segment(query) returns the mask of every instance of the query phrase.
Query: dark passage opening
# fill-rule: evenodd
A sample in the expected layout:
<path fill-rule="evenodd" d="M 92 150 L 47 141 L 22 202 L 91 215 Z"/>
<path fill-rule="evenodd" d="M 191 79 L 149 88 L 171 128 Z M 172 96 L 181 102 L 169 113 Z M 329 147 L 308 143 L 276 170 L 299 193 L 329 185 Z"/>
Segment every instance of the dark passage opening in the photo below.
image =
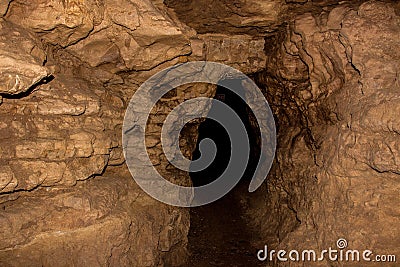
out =
<path fill-rule="evenodd" d="M 261 266 L 261 262 L 257 261 L 256 250 L 251 241 L 256 239 L 245 220 L 243 208 L 240 204 L 240 195 L 248 193 L 247 188 L 256 168 L 260 151 L 258 139 L 260 139 L 257 125 L 249 107 L 239 96 L 225 87 L 234 88 L 243 97 L 244 91 L 240 80 L 223 80 L 218 87 L 215 98 L 230 106 L 240 118 L 246 129 L 250 147 L 250 156 L 246 170 L 240 181 L 232 191 L 220 199 L 205 206 L 191 208 L 190 212 L 191 218 L 191 223 L 189 235 L 189 250 L 190 254 L 188 266 Z M 193 154 L 193 160 L 200 158 L 199 145 L 200 141 L 206 138 L 212 139 L 216 143 L 217 151 L 215 159 L 206 169 L 198 172 L 189 172 L 194 186 L 205 185 L 219 178 L 227 167 L 231 156 L 231 142 L 228 134 L 222 125 L 211 119 L 206 119 L 199 127 L 199 135 L 196 149 Z M 212 105 L 210 113 L 214 112 Z"/>
<path fill-rule="evenodd" d="M 259 145 L 260 134 L 253 115 L 250 109 L 242 98 L 245 98 L 245 93 L 240 80 L 231 79 L 222 81 L 218 87 L 216 92 L 215 99 L 223 102 L 234 110 L 234 111 L 240 118 L 246 129 L 250 147 L 250 155 L 247 167 L 241 181 L 250 180 L 255 170 L 258 161 L 260 150 Z M 190 172 L 190 174 L 192 181 L 195 186 L 199 186 L 207 184 L 217 179 L 224 171 L 228 165 L 231 155 L 231 144 L 229 136 L 227 132 L 223 126 L 215 120 L 207 118 L 199 127 L 199 134 L 196 149 L 193 154 L 193 160 L 200 158 L 199 144 L 203 139 L 208 138 L 213 140 L 217 147 L 217 153 L 213 162 L 204 170 L 197 172 Z M 209 113 L 217 112 L 215 107 L 212 106 Z M 235 88 L 233 89 L 241 95 L 239 96 L 228 88 Z"/>

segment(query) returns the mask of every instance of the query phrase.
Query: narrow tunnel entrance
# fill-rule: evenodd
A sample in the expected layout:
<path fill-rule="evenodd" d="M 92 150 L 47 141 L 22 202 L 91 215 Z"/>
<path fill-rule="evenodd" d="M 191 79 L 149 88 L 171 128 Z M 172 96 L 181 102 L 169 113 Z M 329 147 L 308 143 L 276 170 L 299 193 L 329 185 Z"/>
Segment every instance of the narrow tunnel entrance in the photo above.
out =
<path fill-rule="evenodd" d="M 243 99 L 245 99 L 245 92 L 240 79 L 230 79 L 221 81 L 218 87 L 214 98 L 224 103 L 234 110 L 241 120 L 246 129 L 250 147 L 250 156 L 247 167 L 241 181 L 250 181 L 256 167 L 259 158 L 260 150 L 259 144 L 260 134 L 253 115 L 246 103 Z M 228 165 L 231 154 L 231 144 L 229 136 L 227 132 L 221 124 L 214 120 L 207 118 L 199 127 L 199 134 L 196 148 L 193 154 L 193 160 L 200 158 L 199 144 L 203 139 L 208 138 L 213 140 L 217 147 L 217 153 L 213 162 L 204 170 L 197 172 L 190 172 L 190 176 L 194 185 L 199 186 L 210 183 L 220 177 Z M 213 105 L 208 113 L 218 112 Z M 241 95 L 238 95 L 228 88 L 233 88 Z"/>
<path fill-rule="evenodd" d="M 251 112 L 246 103 L 237 95 L 229 89 L 233 87 L 244 97 L 244 91 L 241 80 L 230 79 L 222 81 L 216 92 L 215 99 L 219 100 L 231 107 L 240 118 L 246 129 L 250 145 L 250 156 L 246 170 L 240 181 L 233 190 L 219 200 L 204 206 L 192 208 L 190 212 L 191 218 L 191 223 L 189 235 L 189 250 L 190 254 L 188 266 L 262 266 L 255 255 L 257 251 L 252 242 L 255 238 L 244 217 L 243 208 L 240 203 L 240 195 L 247 193 L 247 188 L 255 170 L 260 152 L 259 143 L 259 131 Z M 216 143 L 217 153 L 213 162 L 204 170 L 197 172 L 189 172 L 194 186 L 201 186 L 212 182 L 220 177 L 228 165 L 231 155 L 231 142 L 228 134 L 222 125 L 211 119 L 206 119 L 199 127 L 199 135 L 196 149 L 193 154 L 193 160 L 200 158 L 199 143 L 206 138 L 210 138 Z M 214 112 L 212 105 L 210 113 Z"/>

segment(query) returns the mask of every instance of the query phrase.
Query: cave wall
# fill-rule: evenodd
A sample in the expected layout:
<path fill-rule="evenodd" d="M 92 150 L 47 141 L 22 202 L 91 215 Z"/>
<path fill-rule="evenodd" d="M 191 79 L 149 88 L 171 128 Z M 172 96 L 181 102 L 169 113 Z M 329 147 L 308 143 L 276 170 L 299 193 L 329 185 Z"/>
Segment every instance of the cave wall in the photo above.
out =
<path fill-rule="evenodd" d="M 399 27 L 399 3 L 392 1 L 223 1 L 164 1 L 52 0 L 8 0 L 0 3 L 0 71 L 0 115 L 0 206 L 0 266 L 63 266 L 84 263 L 89 266 L 176 266 L 185 262 L 189 216 L 187 210 L 166 206 L 145 195 L 134 182 L 124 164 L 121 142 L 122 121 L 128 102 L 139 86 L 152 75 L 169 66 L 188 61 L 205 60 L 225 63 L 253 76 L 268 100 L 275 115 L 278 129 L 278 147 L 275 162 L 267 181 L 257 192 L 242 197 L 250 225 L 260 234 L 260 247 L 267 243 L 273 247 L 303 249 L 323 249 L 334 245 L 339 237 L 347 238 L 350 248 L 371 249 L 382 254 L 400 254 L 399 219 L 398 111 Z M 179 103 L 198 96 L 213 97 L 216 86 L 199 84 L 182 86 L 162 98 L 153 110 L 149 122 L 146 143 L 153 165 L 169 180 L 182 185 L 190 185 L 188 174 L 171 167 L 163 154 L 159 136 L 163 119 Z M 186 156 L 190 157 L 196 143 L 198 122 L 193 122 L 183 133 L 181 148 Z M 321 262 L 321 266 L 330 266 L 335 263 Z"/>
<path fill-rule="evenodd" d="M 0 124 L 0 237 L 3 241 L 0 248 L 0 266 L 177 266 L 185 262 L 189 217 L 188 210 L 168 206 L 151 199 L 134 182 L 125 166 L 122 150 L 122 122 L 128 102 L 139 86 L 155 73 L 176 64 L 193 60 L 208 60 L 225 62 L 246 72 L 260 71 L 265 67 L 264 40 L 250 36 L 202 36 L 184 24 L 161 1 L 105 1 L 86 0 L 82 1 L 46 0 L 28 1 L 11 0 L 0 3 L 1 22 L 0 61 L 1 78 L 0 93 L 0 113 L 2 117 Z M 182 185 L 190 185 L 188 174 L 171 167 L 163 154 L 159 136 L 163 120 L 173 107 L 186 100 L 199 96 L 212 97 L 216 89 L 215 85 L 189 84 L 173 90 L 162 98 L 152 110 L 147 127 L 146 143 L 151 160 L 159 172 L 169 180 Z M 182 146 L 183 154 L 190 157 L 196 143 L 198 122 L 194 122 L 183 131 Z"/>
<path fill-rule="evenodd" d="M 399 254 L 400 246 L 398 227 L 399 223 L 398 140 L 397 98 L 399 86 L 399 54 L 399 3 L 395 1 L 261 1 L 180 1 L 168 0 L 165 4 L 174 9 L 180 19 L 204 35 L 248 34 L 265 40 L 266 68 L 252 75 L 268 100 L 275 115 L 278 131 L 278 144 L 275 162 L 265 184 L 253 195 L 242 196 L 241 204 L 248 217 L 248 222 L 260 236 L 257 242 L 260 249 L 267 243 L 271 248 L 320 250 L 335 246 L 338 238 L 346 238 L 350 249 L 369 249 L 381 254 Z M 293 266 L 335 266 L 341 264 L 325 261 L 317 263 L 274 263 Z M 346 263 L 345 266 L 359 266 L 359 263 Z"/>
<path fill-rule="evenodd" d="M 142 266 L 179 265 L 185 260 L 189 218 L 186 211 L 168 207 L 151 199 L 141 191 L 124 168 L 121 141 L 122 122 L 127 103 L 140 84 L 159 69 L 175 64 L 191 52 L 189 40 L 169 17 L 149 2 L 113 1 L 12 1 L 2 22 L 2 80 L 1 133 L 1 229 L 0 265 L 5 266 Z"/>
<path fill-rule="evenodd" d="M 266 183 L 255 199 L 250 196 L 246 199 L 250 224 L 263 233 L 259 244 L 266 243 L 274 248 L 293 249 L 314 249 L 318 251 L 331 247 L 336 248 L 336 241 L 340 238 L 347 239 L 349 249 L 370 249 L 376 254 L 399 254 L 400 249 L 399 230 L 399 166 L 397 102 L 399 87 L 399 21 L 398 4 L 375 1 L 369 1 L 360 5 L 346 3 L 326 11 L 298 15 L 279 34 L 266 39 L 267 69 L 254 77 L 268 99 L 277 118 L 278 130 L 278 146 L 275 163 Z M 319 263 L 293 263 L 289 266 L 338 266 L 326 261 Z M 345 263 L 345 266 L 361 266 L 356 263 Z M 374 266 L 382 263 L 370 263 Z"/>

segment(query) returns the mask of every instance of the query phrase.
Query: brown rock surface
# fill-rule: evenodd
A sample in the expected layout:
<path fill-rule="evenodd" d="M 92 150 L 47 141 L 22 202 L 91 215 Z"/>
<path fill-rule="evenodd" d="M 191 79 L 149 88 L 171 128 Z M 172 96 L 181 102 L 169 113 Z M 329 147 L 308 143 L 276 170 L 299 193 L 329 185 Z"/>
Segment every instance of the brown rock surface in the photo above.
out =
<path fill-rule="evenodd" d="M 161 205 L 144 194 L 134 183 L 130 177 L 108 177 L 94 179 L 88 182 L 69 189 L 45 189 L 39 190 L 32 194 L 21 194 L 18 200 L 1 203 L 0 232 L 3 240 L 0 249 L 0 266 L 7 266 L 157 266 L 162 265 L 171 266 L 181 263 L 184 259 L 176 256 L 186 255 L 181 244 L 186 241 L 181 238 L 187 235 L 188 218 L 187 214 Z"/>
<path fill-rule="evenodd" d="M 276 30 L 282 21 L 282 16 L 286 9 L 285 1 L 281 0 L 275 0 L 261 1 L 257 0 L 245 1 L 237 0 L 233 1 L 219 0 L 208 0 L 200 1 L 186 0 L 184 1 L 172 0 L 165 1 L 167 6 L 173 8 L 181 20 L 201 33 L 223 33 L 227 31 L 238 34 L 242 33 L 247 34 L 249 33 L 257 35 Z"/>
<path fill-rule="evenodd" d="M 122 166 L 109 177 L 86 180 L 103 174 L 107 166 L 124 164 L 121 142 L 121 128 L 126 105 L 139 85 L 157 71 L 177 63 L 191 51 L 188 38 L 166 12 L 145 1 L 31 1 L 27 3 L 13 0 L 2 24 L 3 38 L 0 51 L 13 62 L 2 61 L 1 70 L 7 86 L 2 91 L 0 134 L 0 203 L 2 203 L 0 239 L 4 241 L 0 250 L 0 266 L 175 266 L 185 262 L 188 226 L 188 211 L 166 206 L 146 196 L 135 184 Z M 178 92 L 176 99 L 165 99 L 164 103 L 175 103 L 199 94 L 210 95 L 214 87 L 197 90 L 195 86 L 190 86 Z M 176 183 L 189 183 L 188 175 L 178 176 L 174 173 Z M 149 148 L 149 154 L 161 158 L 158 147 Z M 15 77 L 20 77 L 20 84 L 14 85 Z M 53 75 L 46 80 L 41 80 L 50 74 L 50 68 Z M 156 122 L 148 128 L 153 129 L 158 127 Z M 166 164 L 161 165 L 165 173 Z M 190 155 L 189 144 L 186 154 Z M 197 134 L 191 130 L 188 135 Z"/>
<path fill-rule="evenodd" d="M 122 122 L 128 102 L 139 86 L 152 75 L 163 69 L 186 61 L 205 60 L 225 63 L 253 76 L 267 98 L 276 116 L 278 129 L 278 146 L 275 163 L 266 183 L 256 193 L 242 196 L 241 206 L 247 209 L 249 224 L 261 235 L 256 247 L 267 245 L 275 248 L 318 249 L 334 247 L 337 238 L 346 238 L 351 249 L 371 249 L 375 253 L 400 255 L 399 166 L 399 109 L 400 26 L 399 3 L 392 1 L 283 1 L 279 0 L 225 1 L 164 1 L 110 0 L 9 0 L 0 2 L 0 116 L 0 266 L 177 266 L 185 262 L 189 217 L 188 210 L 167 206 L 151 199 L 134 183 L 125 169 L 121 141 Z M 164 155 L 160 137 L 162 123 L 173 108 L 186 100 L 199 96 L 212 97 L 215 93 L 215 85 L 190 84 L 172 90 L 156 104 L 150 115 L 147 127 L 146 145 L 153 164 L 161 174 L 174 183 L 190 186 L 189 174 L 173 168 Z M 196 144 L 199 119 L 184 128 L 180 141 L 183 154 L 189 158 Z M 341 263 L 324 261 L 317 263 L 290 263 L 290 266 L 335 266 Z M 207 112 L 208 106 L 196 107 Z M 345 266 L 361 266 L 354 262 Z"/>
<path fill-rule="evenodd" d="M 89 37 L 70 47 L 68 50 L 92 67 L 96 67 L 102 65 L 112 65 L 112 72 L 125 70 L 133 70 L 138 71 L 149 70 L 162 63 L 173 59 L 179 56 L 187 55 L 191 52 L 189 41 L 182 31 L 169 17 L 165 16 L 148 1 L 139 1 L 135 2 L 124 0 L 117 1 L 119 2 L 106 3 L 104 19 L 100 25 L 96 26 Z"/>
<path fill-rule="evenodd" d="M 259 201 L 248 199 L 249 216 L 255 220 L 254 226 L 264 232 L 264 237 L 271 246 L 287 249 L 312 249 L 319 251 L 331 247 L 336 248 L 336 240 L 344 237 L 348 242 L 348 249 L 371 249 L 375 254 L 399 255 L 400 245 L 398 226 L 400 222 L 399 218 L 398 147 L 397 116 L 393 114 L 397 108 L 398 76 L 394 70 L 398 68 L 399 61 L 398 50 L 399 18 L 391 4 L 374 1 L 369 1 L 358 7 L 344 5 L 318 16 L 309 13 L 297 17 L 288 32 L 273 40 L 267 63 L 267 71 L 257 77 L 259 82 L 265 86 L 265 93 L 274 107 L 280 129 L 284 129 L 279 135 L 276 162 L 265 188 L 256 195 Z M 329 266 L 330 261 L 316 263 L 306 263 L 307 266 Z M 349 262 L 344 266 L 360 266 L 360 262 Z M 269 194 L 266 206 L 259 204 Z M 294 266 L 304 266 L 304 263 L 290 263 Z"/>
<path fill-rule="evenodd" d="M 95 25 L 101 22 L 104 6 L 99 3 L 103 2 L 89 0 L 85 1 L 38 0 L 38 1 L 12 1 L 5 19 L 35 32 L 42 38 L 52 44 L 58 44 L 64 47 L 77 42 L 88 35 L 93 29 Z"/>
<path fill-rule="evenodd" d="M 208 34 L 198 35 L 198 38 L 203 42 L 201 53 L 203 60 L 218 62 L 231 66 L 245 73 L 254 73 L 265 69 L 265 63 L 266 59 L 264 49 L 265 42 L 263 38 L 257 38 L 247 35 L 230 35 Z M 194 49 L 192 44 L 193 54 L 196 54 L 197 50 Z"/>
<path fill-rule="evenodd" d="M 241 34 L 257 36 L 269 36 L 283 28 L 298 15 L 310 12 L 317 14 L 323 11 L 330 10 L 337 5 L 347 3 L 351 5 L 356 5 L 363 1 L 348 1 L 320 0 L 316 1 L 308 0 L 238 0 L 231 1 L 225 0 L 204 0 L 200 1 L 192 0 L 166 0 L 165 3 L 168 7 L 173 9 L 179 19 L 194 29 L 201 34 L 213 33 L 224 34 Z"/>
<path fill-rule="evenodd" d="M 40 186 L 51 186 L 59 184 L 74 185 L 77 180 L 84 180 L 95 174 L 101 174 L 105 167 L 113 144 L 118 141 L 112 139 L 110 130 L 105 129 L 105 123 L 106 117 L 101 118 L 100 113 L 101 91 L 93 92 L 83 83 L 69 77 L 59 77 L 45 85 L 40 86 L 38 90 L 21 99 L 7 99 L 1 108 L 3 126 L 0 131 L 2 136 L 1 143 L 1 160 L 6 167 L 3 171 L 8 179 L 2 179 L 0 187 L 3 192 L 10 192 L 14 190 L 30 190 Z"/>
<path fill-rule="evenodd" d="M 1 17 L 5 15 L 8 9 L 10 2 L 14 0 L 4 0 L 6 1 L 2 1 L 0 4 L 0 15 Z"/>
<path fill-rule="evenodd" d="M 0 67 L 1 71 L 0 84 L 0 94 L 14 95 L 26 92 L 32 87 L 39 83 L 43 79 L 50 75 L 50 71 L 42 65 L 46 59 L 46 55 L 42 48 L 42 44 L 25 30 L 10 23 L 0 22 Z"/>

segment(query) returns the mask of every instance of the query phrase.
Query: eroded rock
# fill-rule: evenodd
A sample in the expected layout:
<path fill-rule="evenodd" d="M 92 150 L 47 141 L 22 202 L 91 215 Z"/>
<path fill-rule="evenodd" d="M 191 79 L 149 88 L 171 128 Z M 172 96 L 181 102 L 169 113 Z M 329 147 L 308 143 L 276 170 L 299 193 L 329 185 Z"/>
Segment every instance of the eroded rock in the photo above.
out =
<path fill-rule="evenodd" d="M 317 251 L 334 246 L 339 237 L 347 239 L 349 248 L 362 250 L 366 248 L 382 254 L 398 254 L 400 250 L 397 226 L 399 221 L 397 205 L 398 201 L 394 201 L 399 184 L 397 116 L 393 114 L 397 108 L 399 86 L 394 69 L 398 68 L 399 60 L 397 46 L 399 27 L 393 4 L 374 1 L 370 1 L 358 6 L 342 5 L 328 13 L 298 15 L 287 34 L 271 46 L 271 58 L 267 58 L 267 70 L 259 79 L 281 125 L 285 130 L 278 135 L 279 148 L 277 152 L 277 159 L 264 193 L 259 193 L 258 199 L 268 192 L 270 199 L 264 208 L 257 202 L 253 215 L 249 214 L 256 222 L 260 218 L 267 218 L 255 225 L 262 228 L 268 243 L 280 248 L 313 249 Z M 290 70 L 303 69 L 302 75 Z M 347 266 L 359 266 L 354 261 Z"/>
<path fill-rule="evenodd" d="M 0 15 L 1 17 L 5 15 L 8 10 L 9 5 L 11 1 L 14 1 L 12 0 L 5 0 L 6 1 L 2 1 L 0 4 Z"/>
<path fill-rule="evenodd" d="M 0 200 L 1 266 L 85 265 L 92 266 L 175 266 L 184 262 L 189 212 L 156 203 L 135 186 L 128 173 L 119 169 L 111 177 L 96 177 L 124 163 L 121 141 L 121 127 L 127 103 L 140 85 L 152 75 L 167 67 L 190 60 L 219 61 L 254 75 L 275 113 L 279 127 L 276 163 L 266 184 L 249 203 L 248 214 L 253 226 L 260 230 L 264 244 L 301 249 L 323 249 L 334 245 L 338 238 L 345 237 L 353 249 L 372 249 L 378 253 L 399 254 L 399 182 L 399 81 L 399 3 L 372 1 L 250 1 L 165 1 L 173 10 L 166 8 L 162 1 L 111 1 L 13 0 L 0 3 L 1 26 L 0 51 L 1 84 L 0 89 Z M 153 164 L 169 181 L 182 185 L 190 185 L 188 174 L 174 169 L 165 157 L 159 136 L 164 119 L 175 106 L 196 96 L 213 97 L 215 85 L 184 85 L 165 95 L 152 110 L 147 127 L 146 145 Z M 198 120 L 182 131 L 181 145 L 184 155 L 190 158 L 196 143 Z M 196 107 L 206 112 L 207 106 Z M 325 267 L 331 262 L 320 262 Z"/>
<path fill-rule="evenodd" d="M 198 54 L 204 60 L 223 63 L 239 70 L 245 73 L 254 73 L 264 69 L 266 60 L 264 49 L 265 42 L 263 38 L 256 38 L 246 35 L 228 35 L 204 34 L 197 37 L 202 41 L 202 45 L 196 44 L 195 45 L 197 49 L 193 52 L 194 56 Z M 196 39 L 191 42 L 196 42 Z"/>
<path fill-rule="evenodd" d="M 262 35 L 263 33 L 273 31 L 277 29 L 282 20 L 282 16 L 286 9 L 285 1 L 279 0 L 257 1 L 259 0 L 243 1 L 229 1 L 221 0 L 215 1 L 207 0 L 199 2 L 190 0 L 184 2 L 173 0 L 165 1 L 167 6 L 173 8 L 183 22 L 195 29 L 200 33 L 225 33 L 227 32 L 237 34 L 249 34 Z"/>
<path fill-rule="evenodd" d="M 26 92 L 45 78 L 49 76 L 51 72 L 43 64 L 46 59 L 46 55 L 42 48 L 40 42 L 30 35 L 27 31 L 12 24 L 2 21 L 0 24 L 0 67 L 1 71 L 0 82 L 0 94 L 9 95 L 14 95 Z"/>
<path fill-rule="evenodd" d="M 13 180 L 4 178 L 1 186 L 4 192 L 20 189 L 25 190 L 30 190 L 39 186 L 50 186 L 58 184 L 75 184 L 77 180 L 84 180 L 96 174 L 101 174 L 107 163 L 108 157 L 113 146 L 110 131 L 105 129 L 103 120 L 99 117 L 101 96 L 89 90 L 86 84 L 72 81 L 72 77 L 58 77 L 54 81 L 40 87 L 37 91 L 22 99 L 11 99 L 2 105 L 1 111 L 4 125 L 0 130 L 2 134 L 1 147 L 2 147 L 1 162 L 11 167 L 12 174 L 8 171 L 8 176 L 12 175 Z M 11 182 L 14 186 L 10 187 Z"/>
<path fill-rule="evenodd" d="M 161 265 L 174 266 L 185 262 L 184 251 L 185 241 L 181 238 L 187 235 L 189 218 L 177 210 L 170 209 L 144 195 L 131 178 L 109 177 L 107 178 L 98 178 L 74 188 L 59 190 L 52 189 L 40 190 L 11 202 L 2 203 L 0 230 L 3 241 L 0 248 L 0 262 L 2 266 L 45 266 L 49 265 L 66 266 L 71 264 L 93 266 L 157 266 Z"/>
<path fill-rule="evenodd" d="M 48 42 L 52 44 L 59 45 L 65 47 L 71 44 L 75 43 L 84 38 L 93 30 L 94 26 L 101 22 L 104 10 L 104 2 L 91 0 L 79 1 L 46 0 L 28 1 L 13 1 L 10 6 L 6 18 L 7 20 L 23 27 L 31 30 L 36 33 Z"/>

